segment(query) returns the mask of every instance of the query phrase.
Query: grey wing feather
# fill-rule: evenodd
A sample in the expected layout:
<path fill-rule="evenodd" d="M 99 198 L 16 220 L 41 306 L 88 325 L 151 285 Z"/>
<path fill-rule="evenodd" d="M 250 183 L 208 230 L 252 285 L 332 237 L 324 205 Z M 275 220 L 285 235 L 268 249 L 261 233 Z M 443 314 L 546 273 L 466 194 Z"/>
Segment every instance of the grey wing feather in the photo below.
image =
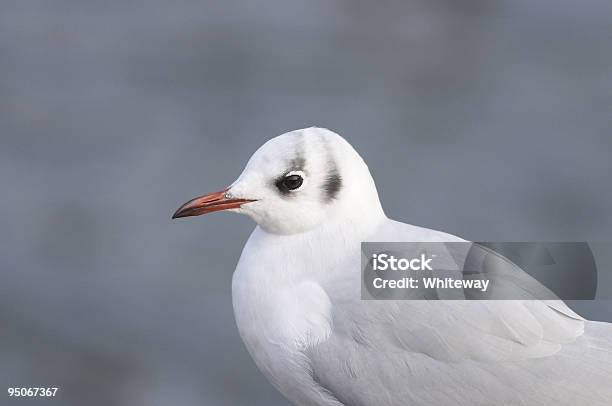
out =
<path fill-rule="evenodd" d="M 586 322 L 585 334 L 572 338 L 572 333 L 582 332 L 584 322 L 565 315 L 543 304 L 523 303 L 514 314 L 510 309 L 494 309 L 508 314 L 500 317 L 492 316 L 491 309 L 478 309 L 483 303 L 465 302 L 476 306 L 453 309 L 458 302 L 412 302 L 416 307 L 394 302 L 362 302 L 358 304 L 334 306 L 333 331 L 328 340 L 307 351 L 315 380 L 346 405 L 489 405 L 493 398 L 497 404 L 512 405 L 610 405 L 612 398 L 612 326 L 606 323 Z M 446 320 L 426 323 L 428 313 L 430 319 Z M 531 320 L 522 327 L 520 319 Z M 446 312 L 448 316 L 438 317 Z"/>
<path fill-rule="evenodd" d="M 366 301 L 329 294 L 332 305 L 332 332 L 330 338 L 306 350 L 314 380 L 345 405 L 358 406 L 443 405 L 490 405 L 492 400 L 502 405 L 612 405 L 612 324 L 585 321 L 560 301 L 527 300 L 523 301 Z M 384 234 L 391 241 L 401 241 L 404 224 L 394 222 Z M 432 231 L 429 235 L 420 235 L 420 239 L 443 240 L 455 237 Z"/>

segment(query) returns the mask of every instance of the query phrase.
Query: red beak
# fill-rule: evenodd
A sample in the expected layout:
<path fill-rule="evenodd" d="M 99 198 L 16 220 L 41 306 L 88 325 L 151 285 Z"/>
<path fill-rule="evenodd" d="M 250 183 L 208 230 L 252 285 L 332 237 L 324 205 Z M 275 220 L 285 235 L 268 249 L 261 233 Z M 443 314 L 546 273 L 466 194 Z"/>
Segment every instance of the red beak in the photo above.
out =
<path fill-rule="evenodd" d="M 243 204 L 255 201 L 256 200 L 233 198 L 227 194 L 227 189 L 221 191 L 212 193 L 195 198 L 182 205 L 174 214 L 172 217 L 174 219 L 178 218 L 196 216 L 222 210 L 233 209 L 241 207 Z"/>

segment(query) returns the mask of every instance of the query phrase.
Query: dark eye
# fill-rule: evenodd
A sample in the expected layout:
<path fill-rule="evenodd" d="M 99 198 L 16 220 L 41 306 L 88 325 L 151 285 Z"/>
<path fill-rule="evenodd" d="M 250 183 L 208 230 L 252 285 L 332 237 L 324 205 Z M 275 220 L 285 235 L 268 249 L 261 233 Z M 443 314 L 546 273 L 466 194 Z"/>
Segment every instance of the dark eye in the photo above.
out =
<path fill-rule="evenodd" d="M 284 177 L 282 179 L 279 186 L 280 189 L 285 191 L 289 191 L 298 189 L 302 184 L 303 182 L 303 178 L 299 175 L 295 174 L 291 174 Z"/>

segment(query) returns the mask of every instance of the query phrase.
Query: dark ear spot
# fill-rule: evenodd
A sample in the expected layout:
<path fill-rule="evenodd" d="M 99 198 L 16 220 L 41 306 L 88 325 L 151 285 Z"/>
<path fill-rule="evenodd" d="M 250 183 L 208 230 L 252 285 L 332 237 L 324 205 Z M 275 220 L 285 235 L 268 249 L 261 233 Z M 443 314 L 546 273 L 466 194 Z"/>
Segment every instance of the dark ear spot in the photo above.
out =
<path fill-rule="evenodd" d="M 333 169 L 327 176 L 325 181 L 323 185 L 324 198 L 327 203 L 335 199 L 342 187 L 342 179 L 337 170 L 338 169 Z"/>

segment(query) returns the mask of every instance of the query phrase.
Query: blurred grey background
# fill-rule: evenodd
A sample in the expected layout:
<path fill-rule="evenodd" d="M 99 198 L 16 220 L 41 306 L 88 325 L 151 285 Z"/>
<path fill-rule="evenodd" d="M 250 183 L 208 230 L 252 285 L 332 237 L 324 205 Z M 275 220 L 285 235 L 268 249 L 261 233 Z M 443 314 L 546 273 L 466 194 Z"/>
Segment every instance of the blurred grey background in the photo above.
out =
<path fill-rule="evenodd" d="M 472 240 L 517 241 L 612 241 L 612 159 L 612 3 L 608 0 L 494 0 L 328 1 L 161 1 L 7 0 L 0 2 L 0 220 L 1 232 L 0 337 L 0 403 L 5 403 L 7 386 L 60 386 L 56 400 L 20 400 L 17 404 L 106 405 L 286 405 L 251 362 L 234 326 L 230 295 L 231 273 L 253 225 L 247 218 L 221 213 L 189 221 L 170 221 L 172 212 L 187 199 L 233 182 L 254 150 L 267 139 L 288 130 L 314 125 L 329 127 L 344 135 L 369 162 L 389 217 L 451 232 Z M 612 304 L 602 301 L 573 304 L 586 317 L 612 321 Z"/>

